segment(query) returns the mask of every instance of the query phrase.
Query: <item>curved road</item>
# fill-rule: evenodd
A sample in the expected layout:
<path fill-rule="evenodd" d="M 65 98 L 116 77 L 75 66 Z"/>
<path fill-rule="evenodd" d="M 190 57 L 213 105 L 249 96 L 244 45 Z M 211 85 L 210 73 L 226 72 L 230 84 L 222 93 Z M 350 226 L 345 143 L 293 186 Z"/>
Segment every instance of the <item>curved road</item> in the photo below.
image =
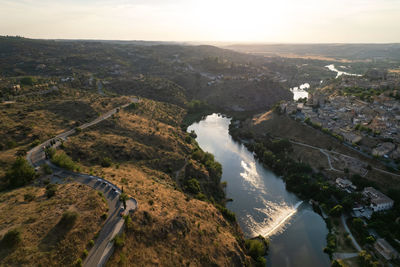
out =
<path fill-rule="evenodd" d="M 107 218 L 96 240 L 94 245 L 90 250 L 88 255 L 84 261 L 84 266 L 104 266 L 113 251 L 113 238 L 123 230 L 124 220 L 120 214 L 122 212 L 126 214 L 130 213 L 137 209 L 138 203 L 133 197 L 126 202 L 127 206 L 126 210 L 123 210 L 122 204 L 119 200 L 120 188 L 108 181 L 100 177 L 68 171 L 53 165 L 50 161 L 46 160 L 44 148 L 50 146 L 53 140 L 52 147 L 56 147 L 61 144 L 60 140 L 66 140 L 67 137 L 75 133 L 77 129 L 72 129 L 62 133 L 51 139 L 46 141 L 27 152 L 27 159 L 30 164 L 36 168 L 45 163 L 49 165 L 53 170 L 52 179 L 61 179 L 69 177 L 80 183 L 84 184 L 102 192 L 107 201 L 109 209 Z M 84 129 L 100 122 L 110 117 L 117 112 L 121 108 L 128 107 L 129 103 L 113 109 L 93 120 L 80 126 L 81 129 Z M 136 103 L 139 101 L 136 97 L 131 100 Z"/>

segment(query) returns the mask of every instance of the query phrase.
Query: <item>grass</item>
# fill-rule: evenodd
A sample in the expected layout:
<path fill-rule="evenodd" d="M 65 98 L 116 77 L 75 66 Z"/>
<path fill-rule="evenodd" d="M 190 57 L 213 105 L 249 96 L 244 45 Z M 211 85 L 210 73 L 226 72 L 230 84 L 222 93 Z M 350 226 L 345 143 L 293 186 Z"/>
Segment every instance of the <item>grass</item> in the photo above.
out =
<path fill-rule="evenodd" d="M 0 266 L 39 266 L 72 265 L 81 254 L 95 234 L 101 227 L 102 221 L 98 218 L 106 209 L 106 205 L 94 190 L 82 185 L 73 183 L 58 186 L 57 194 L 49 199 L 46 196 L 44 188 L 36 187 L 25 187 L 6 192 L 0 193 L 0 238 L 13 229 L 20 229 L 20 242 L 12 249 L 0 250 Z M 34 196 L 33 200 L 27 202 L 23 197 L 28 194 Z M 79 214 L 71 224 L 70 214 Z"/>
<path fill-rule="evenodd" d="M 119 169 L 111 168 L 104 170 L 104 175 L 114 183 L 119 184 L 120 177 L 124 177 L 129 181 L 129 185 L 124 185 L 124 191 L 136 198 L 140 204 L 138 209 L 131 218 L 133 224 L 125 232 L 126 236 L 124 246 L 116 250 L 108 262 L 108 266 L 114 266 L 122 262 L 135 266 L 163 265 L 167 263 L 173 266 L 181 266 L 189 264 L 196 266 L 209 266 L 213 264 L 220 266 L 241 265 L 234 259 L 225 255 L 237 255 L 236 260 L 241 260 L 243 264 L 250 259 L 243 256 L 244 249 L 241 242 L 235 238 L 242 235 L 239 229 L 235 225 L 228 223 L 220 212 L 212 204 L 195 199 L 188 199 L 186 195 L 179 190 L 175 189 L 173 184 L 167 183 L 154 182 L 152 176 L 162 176 L 163 174 L 154 170 L 144 169 L 132 163 L 125 163 L 120 165 Z"/>
<path fill-rule="evenodd" d="M 194 194 L 205 187 L 201 182 L 211 178 L 203 163 L 189 158 L 196 146 L 185 141 L 186 133 L 179 129 L 184 113 L 181 108 L 168 104 L 142 99 L 135 109 L 122 110 L 112 118 L 71 137 L 65 144 L 64 150 L 79 164 L 83 172 L 90 172 L 124 188 L 124 192 L 136 198 L 139 203 L 139 209 L 129 221 L 123 242 L 117 241 L 121 244 L 109 261 L 110 266 L 139 263 L 143 266 L 168 263 L 172 266 L 179 266 L 190 264 L 207 266 L 211 264 L 224 265 L 243 265 L 251 259 L 245 255 L 244 241 L 241 241 L 242 234 L 236 223 L 230 223 L 213 204 L 190 197 L 183 192 L 184 181 L 177 180 L 176 172 L 184 167 L 187 156 L 190 173 L 200 184 L 192 182 Z M 107 167 L 100 166 L 103 157 L 109 157 L 114 164 Z M 225 216 L 231 216 L 233 221 L 234 215 L 225 212 Z M 226 255 L 236 255 L 231 258 Z M 207 200 L 204 194 L 202 199 Z"/>

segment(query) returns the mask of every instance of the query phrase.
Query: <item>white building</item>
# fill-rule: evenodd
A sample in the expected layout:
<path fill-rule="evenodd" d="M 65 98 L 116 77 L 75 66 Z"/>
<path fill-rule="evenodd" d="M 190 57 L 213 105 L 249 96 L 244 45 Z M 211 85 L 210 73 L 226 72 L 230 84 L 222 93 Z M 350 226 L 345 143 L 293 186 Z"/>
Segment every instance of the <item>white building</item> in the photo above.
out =
<path fill-rule="evenodd" d="M 369 199 L 370 203 L 370 207 L 374 210 L 374 212 L 386 210 L 390 209 L 393 207 L 394 201 L 379 191 L 372 187 L 366 187 L 368 188 L 364 188 L 363 193 L 364 196 Z"/>

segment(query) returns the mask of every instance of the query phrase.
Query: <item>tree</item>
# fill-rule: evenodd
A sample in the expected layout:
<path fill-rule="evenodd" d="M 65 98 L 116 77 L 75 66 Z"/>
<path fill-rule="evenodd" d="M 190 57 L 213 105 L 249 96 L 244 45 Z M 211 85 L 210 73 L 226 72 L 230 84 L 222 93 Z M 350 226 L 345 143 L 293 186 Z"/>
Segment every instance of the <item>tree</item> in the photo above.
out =
<path fill-rule="evenodd" d="M 366 239 L 366 243 L 371 244 L 373 244 L 375 242 L 375 238 L 372 236 L 368 236 Z"/>
<path fill-rule="evenodd" d="M 335 260 L 331 263 L 331 267 L 342 267 L 343 265 L 341 263 L 336 260 Z"/>
<path fill-rule="evenodd" d="M 126 208 L 126 202 L 129 198 L 127 194 L 125 193 L 121 193 L 119 197 L 119 199 L 123 204 L 125 210 Z"/>
<path fill-rule="evenodd" d="M 29 164 L 25 158 L 19 157 L 18 157 L 10 169 L 6 174 L 6 179 L 10 187 L 19 187 L 24 185 L 32 181 L 36 176 L 36 174 L 34 168 Z"/>
<path fill-rule="evenodd" d="M 201 190 L 200 185 L 197 179 L 193 178 L 191 179 L 186 182 L 187 190 L 192 193 L 195 194 L 199 193 Z"/>
<path fill-rule="evenodd" d="M 30 76 L 26 76 L 28 77 L 24 77 L 20 80 L 21 84 L 26 85 L 28 85 L 33 86 L 35 82 L 36 83 L 37 82 L 36 79 Z"/>
<path fill-rule="evenodd" d="M 65 228 L 66 229 L 71 229 L 72 227 L 75 223 L 79 215 L 77 212 L 73 211 L 65 211 L 62 216 L 61 220 L 59 221 L 59 225 Z"/>
<path fill-rule="evenodd" d="M 46 187 L 46 194 L 47 198 L 50 198 L 54 196 L 57 190 L 57 186 L 54 184 L 48 184 Z"/>
<path fill-rule="evenodd" d="M 1 241 L 1 246 L 7 248 L 11 248 L 17 245 L 21 240 L 21 234 L 19 230 L 17 229 L 14 229 L 10 230 L 6 233 Z"/>
<path fill-rule="evenodd" d="M 339 217 L 341 215 L 343 208 L 341 205 L 337 205 L 335 206 L 330 210 L 329 214 L 333 216 Z"/>

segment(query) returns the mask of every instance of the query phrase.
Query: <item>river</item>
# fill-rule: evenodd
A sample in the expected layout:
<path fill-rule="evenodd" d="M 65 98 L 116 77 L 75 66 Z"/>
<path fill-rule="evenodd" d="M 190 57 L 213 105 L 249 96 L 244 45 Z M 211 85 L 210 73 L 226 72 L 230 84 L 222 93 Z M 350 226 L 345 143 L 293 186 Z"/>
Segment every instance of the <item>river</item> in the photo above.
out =
<path fill-rule="evenodd" d="M 270 238 L 270 249 L 267 258 L 267 266 L 330 266 L 329 257 L 322 251 L 326 244 L 326 237 L 328 230 L 324 221 L 318 214 L 314 212 L 309 204 L 300 200 L 293 194 L 286 191 L 284 182 L 272 172 L 261 165 L 247 149 L 245 146 L 234 141 L 229 134 L 228 130 L 230 119 L 217 114 L 211 114 L 201 121 L 190 126 L 187 131 L 194 130 L 197 135 L 196 139 L 202 149 L 213 154 L 222 165 L 223 169 L 222 181 L 227 181 L 226 193 L 228 198 L 234 199 L 226 207 L 235 212 L 239 223 L 246 237 L 253 237 L 261 234 Z"/>
<path fill-rule="evenodd" d="M 336 78 L 337 78 L 342 75 L 353 76 L 363 76 L 359 74 L 354 74 L 342 71 L 337 70 L 334 64 L 329 64 L 331 65 L 324 66 L 326 67 L 331 71 L 335 72 L 337 73 Z"/>
<path fill-rule="evenodd" d="M 297 100 L 303 98 L 307 98 L 309 97 L 309 93 L 305 90 L 310 88 L 310 84 L 308 83 L 304 83 L 297 87 L 290 88 L 290 90 L 293 94 L 293 100 Z"/>

